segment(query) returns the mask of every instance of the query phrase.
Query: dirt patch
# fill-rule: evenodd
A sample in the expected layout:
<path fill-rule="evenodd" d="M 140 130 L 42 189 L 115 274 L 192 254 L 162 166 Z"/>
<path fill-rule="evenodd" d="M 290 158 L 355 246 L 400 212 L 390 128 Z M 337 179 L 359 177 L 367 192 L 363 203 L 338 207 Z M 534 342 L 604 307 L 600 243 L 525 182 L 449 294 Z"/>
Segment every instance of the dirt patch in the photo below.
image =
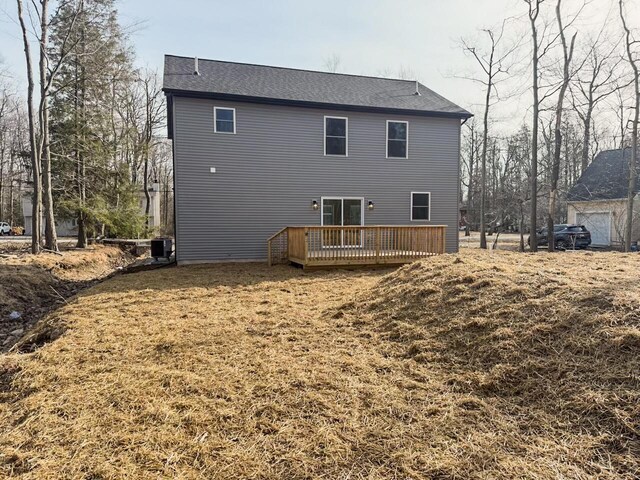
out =
<path fill-rule="evenodd" d="M 68 250 L 59 255 L 47 253 L 35 256 L 22 252 L 6 256 L 0 260 L 0 351 L 9 349 L 33 325 L 48 312 L 65 303 L 67 299 L 82 289 L 92 285 L 132 261 L 133 257 L 117 248 L 97 246 L 87 250 Z M 42 331 L 39 337 L 44 338 Z"/>

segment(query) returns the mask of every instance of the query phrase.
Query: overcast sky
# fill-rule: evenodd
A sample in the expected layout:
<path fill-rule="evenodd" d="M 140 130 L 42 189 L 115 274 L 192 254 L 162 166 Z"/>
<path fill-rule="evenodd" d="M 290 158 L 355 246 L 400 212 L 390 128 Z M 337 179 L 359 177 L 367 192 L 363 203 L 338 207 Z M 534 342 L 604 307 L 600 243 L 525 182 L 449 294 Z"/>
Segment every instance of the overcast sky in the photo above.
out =
<path fill-rule="evenodd" d="M 335 53 L 341 60 L 339 72 L 374 75 L 386 72 L 395 77 L 400 69 L 411 72 L 430 88 L 478 115 L 482 113 L 483 94 L 480 85 L 453 77 L 473 72 L 476 68 L 472 60 L 461 51 L 460 37 L 477 38 L 479 29 L 499 25 L 504 17 L 520 17 L 527 12 L 523 0 L 244 0 L 223 1 L 211 0 L 123 0 L 118 3 L 122 23 L 133 30 L 131 40 L 136 49 L 138 65 L 161 69 L 164 53 L 308 69 L 324 69 L 325 60 Z M 0 0 L 0 58 L 19 84 L 24 77 L 24 61 L 18 25 L 15 21 L 15 0 Z M 581 33 L 596 29 L 616 3 L 611 0 L 592 0 L 579 25 Z M 509 107 L 495 112 L 502 120 L 525 116 L 528 94 L 514 97 Z M 522 38 L 525 45 L 528 41 L 527 23 L 515 21 L 511 38 Z M 640 0 L 625 0 L 633 14 L 632 25 L 637 28 L 640 17 Z M 581 4 L 583 0 L 563 0 L 567 12 Z M 529 85 L 525 73 L 523 78 L 512 78 L 512 85 Z M 551 9 L 555 1 L 548 0 Z"/>

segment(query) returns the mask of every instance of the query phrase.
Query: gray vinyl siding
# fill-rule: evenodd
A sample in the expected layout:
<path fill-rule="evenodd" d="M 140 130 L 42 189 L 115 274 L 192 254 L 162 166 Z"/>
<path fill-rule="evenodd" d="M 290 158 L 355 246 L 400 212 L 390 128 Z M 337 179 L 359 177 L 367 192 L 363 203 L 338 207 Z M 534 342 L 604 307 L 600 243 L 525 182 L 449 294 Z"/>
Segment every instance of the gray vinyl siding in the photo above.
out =
<path fill-rule="evenodd" d="M 330 196 L 364 197 L 364 225 L 444 224 L 448 226 L 446 247 L 449 253 L 458 250 L 458 215 L 460 120 L 454 119 L 411 116 L 393 116 L 383 114 L 220 101 L 174 97 L 173 104 L 177 260 L 182 262 L 257 259 L 266 259 L 266 239 L 286 225 L 320 225 L 322 213 L 311 208 L 312 200 Z M 348 157 L 324 156 L 324 115 L 348 117 Z M 386 158 L 386 120 L 405 120 L 409 122 L 409 159 Z M 213 106 L 226 106 L 236 108 L 236 134 L 214 133 Z M 411 222 L 411 191 L 431 193 L 431 221 Z M 376 205 L 373 211 L 365 209 L 369 199 Z M 217 173 L 210 173 L 210 167 L 215 167 Z"/>

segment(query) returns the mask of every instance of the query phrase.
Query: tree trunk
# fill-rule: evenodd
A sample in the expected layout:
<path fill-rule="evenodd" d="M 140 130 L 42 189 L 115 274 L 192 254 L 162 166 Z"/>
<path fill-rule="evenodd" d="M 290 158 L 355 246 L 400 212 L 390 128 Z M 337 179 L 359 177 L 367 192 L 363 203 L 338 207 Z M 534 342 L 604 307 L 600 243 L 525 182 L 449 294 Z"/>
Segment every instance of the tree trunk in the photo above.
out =
<path fill-rule="evenodd" d="M 28 122 L 30 153 L 33 183 L 32 202 L 32 233 L 31 250 L 33 254 L 38 254 L 41 250 L 41 234 L 42 226 L 41 222 L 42 208 L 42 195 L 41 168 L 39 147 L 37 139 L 35 120 L 35 113 L 33 105 L 34 83 L 29 41 L 28 36 L 28 31 L 24 19 L 22 0 L 17 0 L 18 15 L 22 33 L 24 50 L 27 69 L 27 79 L 28 83 L 27 94 Z"/>
<path fill-rule="evenodd" d="M 629 174 L 625 231 L 625 239 L 624 247 L 626 252 L 631 251 L 631 247 L 633 230 L 634 200 L 636 192 L 637 164 L 637 155 L 638 125 L 640 113 L 640 95 L 639 72 L 637 64 L 633 57 L 632 50 L 632 45 L 634 42 L 631 37 L 631 33 L 625 21 L 623 9 L 623 0 L 619 0 L 619 7 L 620 15 L 625 33 L 626 41 L 626 53 L 634 74 L 633 81 L 634 85 L 635 101 L 634 119 L 632 125 L 632 136 L 631 155 L 629 161 Z"/>
<path fill-rule="evenodd" d="M 637 168 L 637 157 L 638 117 L 638 113 L 640 109 L 640 93 L 638 90 L 638 80 L 636 75 L 636 94 L 635 111 L 632 132 L 632 136 L 631 155 L 629 161 L 629 177 L 627 201 L 626 230 L 625 228 L 625 252 L 631 251 L 633 230 L 634 210 L 634 201 L 636 190 Z"/>
<path fill-rule="evenodd" d="M 531 161 L 530 187 L 531 191 L 530 214 L 530 249 L 534 252 L 538 251 L 536 232 L 537 234 L 537 187 L 538 165 L 538 134 L 539 110 L 538 64 L 539 60 L 537 31 L 536 20 L 539 13 L 539 0 L 530 0 L 529 3 L 529 16 L 532 33 L 533 47 L 532 63 L 533 67 L 533 107 Z M 532 8 L 535 1 L 535 9 Z"/>
<path fill-rule="evenodd" d="M 492 45 L 488 64 L 487 81 L 487 87 L 485 97 L 485 106 L 483 118 L 483 135 L 481 159 L 481 168 L 480 211 L 480 248 L 487 249 L 486 230 L 486 167 L 487 153 L 488 131 L 488 125 L 491 91 L 493 87 L 493 64 L 495 49 L 495 43 L 491 35 Z"/>
<path fill-rule="evenodd" d="M 469 181 L 467 193 L 467 214 L 465 230 L 465 236 L 470 236 L 470 221 L 472 209 L 473 199 L 473 178 L 475 162 L 476 161 L 475 156 L 475 128 L 472 124 L 471 129 L 471 141 L 469 163 Z"/>
<path fill-rule="evenodd" d="M 86 248 L 87 244 L 87 234 L 86 195 L 86 160 L 85 156 L 86 148 L 86 140 L 85 136 L 87 116 L 86 115 L 86 101 L 85 97 L 86 89 L 86 71 L 83 63 L 79 65 L 76 57 L 76 107 L 75 109 L 77 145 L 76 151 L 77 167 L 76 176 L 77 174 L 78 201 L 79 205 L 77 221 L 78 225 L 77 248 Z M 80 42 L 81 56 L 85 58 L 85 18 L 81 10 Z"/>
<path fill-rule="evenodd" d="M 48 127 L 48 113 L 46 110 L 43 114 L 45 128 L 42 133 L 44 141 L 43 160 L 43 193 L 45 221 L 45 245 L 48 250 L 58 251 L 57 233 L 56 231 L 54 209 L 52 190 L 51 163 L 51 154 L 49 142 L 49 136 L 47 131 Z"/>
<path fill-rule="evenodd" d="M 0 125 L 0 219 L 7 219 L 6 210 L 5 208 L 6 204 L 4 200 L 6 196 L 5 193 L 6 186 L 5 185 L 5 177 L 4 170 L 7 148 L 7 139 Z M 8 102 L 8 97 L 4 94 L 2 100 L 2 105 L 0 105 L 0 121 L 4 117 Z M 11 183 L 11 168 L 9 165 L 9 171 L 7 175 Z M 14 225 L 11 222 L 10 225 Z M 9 151 L 10 153 L 10 146 Z"/>
<path fill-rule="evenodd" d="M 4 184 L 4 165 L 5 151 L 4 146 L 5 142 L 3 138 L 0 138 L 0 145 L 4 145 L 3 146 L 0 150 L 0 219 L 6 219 L 4 197 L 5 197 L 4 192 L 5 187 Z M 0 114 L 0 119 L 2 118 Z"/>
<path fill-rule="evenodd" d="M 584 121 L 584 132 L 582 153 L 581 162 L 581 174 L 585 171 L 589 164 L 590 146 L 591 124 L 592 111 L 593 107 L 591 103 L 590 103 L 587 110 Z"/>
<path fill-rule="evenodd" d="M 561 0 L 558 0 L 556 6 L 556 16 L 558 24 L 563 51 L 563 78 L 556 107 L 554 138 L 554 148 L 550 182 L 549 203 L 547 222 L 548 236 L 548 248 L 550 252 L 555 251 L 555 242 L 554 229 L 556 210 L 557 196 L 558 194 L 557 189 L 559 177 L 561 149 L 562 145 L 562 131 L 561 133 L 564 96 L 569 85 L 570 75 L 569 71 L 575 42 L 576 34 L 573 34 L 569 48 L 567 44 L 561 17 Z"/>
<path fill-rule="evenodd" d="M 143 185 L 146 202 L 145 211 L 145 228 L 147 232 L 145 232 L 146 235 L 149 230 L 149 218 L 151 199 L 148 186 L 148 172 L 149 160 L 148 147 L 146 147 L 144 170 L 144 174 Z"/>
<path fill-rule="evenodd" d="M 524 252 L 525 248 L 524 233 L 524 202 L 520 202 L 520 209 L 519 230 L 520 234 L 519 249 L 520 252 Z"/>
<path fill-rule="evenodd" d="M 491 74 L 489 74 L 489 81 L 486 94 L 484 115 L 483 120 L 483 136 L 481 160 L 481 175 L 480 198 L 480 248 L 485 249 L 487 248 L 486 232 L 486 222 L 485 218 L 486 212 L 486 162 L 487 152 L 488 130 L 488 116 L 491 87 Z"/>
<path fill-rule="evenodd" d="M 152 138 L 152 127 L 151 110 L 149 90 L 149 86 L 145 81 L 145 97 L 146 103 L 145 107 L 146 111 L 144 145 L 143 144 L 144 152 L 144 172 L 143 185 L 146 202 L 145 211 L 145 235 L 148 235 L 149 229 L 149 218 L 151 198 L 148 187 L 149 167 L 149 154 Z"/>
<path fill-rule="evenodd" d="M 14 155 L 13 151 L 10 152 L 9 175 L 9 199 L 8 203 L 9 209 L 9 221 L 11 225 L 15 225 L 14 212 Z"/>
<path fill-rule="evenodd" d="M 40 131 L 40 151 L 42 155 L 43 175 L 43 199 L 45 226 L 45 247 L 49 250 L 58 251 L 57 238 L 53 203 L 51 169 L 51 155 L 49 137 L 49 119 L 48 102 L 47 71 L 48 25 L 49 21 L 48 14 L 48 0 L 41 0 L 41 15 L 39 47 L 40 53 L 39 65 L 40 81 L 40 98 L 39 109 Z"/>

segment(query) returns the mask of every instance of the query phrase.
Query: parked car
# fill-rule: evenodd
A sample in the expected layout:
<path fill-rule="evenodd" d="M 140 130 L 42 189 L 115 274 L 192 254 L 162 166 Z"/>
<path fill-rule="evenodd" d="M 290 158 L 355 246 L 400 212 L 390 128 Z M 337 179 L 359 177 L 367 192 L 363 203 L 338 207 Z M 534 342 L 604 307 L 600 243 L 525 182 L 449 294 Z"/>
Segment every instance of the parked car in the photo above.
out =
<path fill-rule="evenodd" d="M 578 249 L 587 248 L 591 243 L 591 234 L 583 225 L 563 224 L 554 225 L 554 240 L 556 249 L 570 249 L 574 248 Z M 538 247 L 548 245 L 548 232 L 547 228 L 542 228 L 536 233 Z M 530 236 L 527 243 L 530 245 Z"/>
<path fill-rule="evenodd" d="M 0 235 L 10 235 L 11 233 L 11 227 L 8 223 L 4 222 L 0 222 Z"/>

